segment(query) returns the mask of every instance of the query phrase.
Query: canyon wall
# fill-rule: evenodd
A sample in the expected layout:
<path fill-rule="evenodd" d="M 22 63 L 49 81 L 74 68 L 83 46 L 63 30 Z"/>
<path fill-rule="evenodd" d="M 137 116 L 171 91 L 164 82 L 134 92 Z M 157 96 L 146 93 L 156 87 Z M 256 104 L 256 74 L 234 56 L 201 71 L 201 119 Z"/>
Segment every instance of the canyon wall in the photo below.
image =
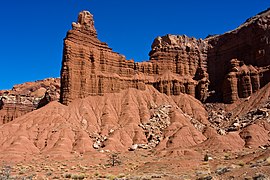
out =
<path fill-rule="evenodd" d="M 232 103 L 236 101 L 240 98 L 247 98 L 270 81 L 270 50 L 269 45 L 270 11 L 268 10 L 248 20 L 242 25 L 235 30 L 226 33 L 222 35 L 209 37 L 203 40 L 177 35 L 166 35 L 155 39 L 152 45 L 152 49 L 149 54 L 150 60 L 146 62 L 142 62 L 136 63 L 132 60 L 126 60 L 124 56 L 114 52 L 109 48 L 107 44 L 99 41 L 95 30 L 93 17 L 89 12 L 84 11 L 79 14 L 77 23 L 72 23 L 72 30 L 68 31 L 67 35 L 64 41 L 64 49 L 61 74 L 61 96 L 60 100 L 63 104 L 67 104 L 77 98 L 82 98 L 92 95 L 102 95 L 105 93 L 112 93 L 129 88 L 136 88 L 144 91 L 146 85 L 151 85 L 161 92 L 170 95 L 177 95 L 184 93 L 191 95 L 202 101 L 208 100 L 210 101 L 214 100 L 219 102 Z"/>
<path fill-rule="evenodd" d="M 147 62 L 136 63 L 132 60 L 126 60 L 124 56 L 112 51 L 107 44 L 99 41 L 97 37 L 97 33 L 94 26 L 93 16 L 88 11 L 84 11 L 79 14 L 77 23 L 72 23 L 72 30 L 68 31 L 67 35 L 64 41 L 64 49 L 61 73 L 61 95 L 60 100 L 63 104 L 67 104 L 77 98 L 83 98 L 92 95 L 102 95 L 106 93 L 114 93 L 129 88 L 134 88 L 144 90 L 146 85 L 152 85 L 161 92 L 170 95 L 178 95 L 181 93 L 186 93 L 203 100 L 206 96 L 208 82 L 208 75 L 206 72 L 206 56 L 207 44 L 202 40 L 198 40 L 184 36 L 167 35 L 162 37 L 159 37 L 154 40 L 150 54 L 151 59 Z"/>
<path fill-rule="evenodd" d="M 222 35 L 210 37 L 205 40 L 209 42 L 208 59 L 207 57 L 209 78 L 211 83 L 209 88 L 222 95 L 224 102 L 229 103 L 235 102 L 239 98 L 246 98 L 263 86 L 270 82 L 270 11 L 267 10 L 249 19 L 235 30 L 228 32 Z"/>

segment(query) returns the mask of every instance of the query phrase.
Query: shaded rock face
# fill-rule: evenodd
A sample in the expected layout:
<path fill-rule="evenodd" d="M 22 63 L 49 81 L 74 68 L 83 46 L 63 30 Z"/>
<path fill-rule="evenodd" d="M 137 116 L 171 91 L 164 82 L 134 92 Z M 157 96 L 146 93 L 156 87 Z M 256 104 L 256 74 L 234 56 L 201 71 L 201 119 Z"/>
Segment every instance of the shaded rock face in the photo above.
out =
<path fill-rule="evenodd" d="M 223 93 L 223 101 L 229 103 L 235 102 L 239 98 L 244 98 L 250 96 L 251 93 L 256 91 L 265 85 L 270 81 L 270 50 L 269 46 L 270 42 L 270 11 L 268 10 L 261 13 L 254 17 L 249 19 L 242 25 L 237 28 L 237 29 L 219 36 L 211 37 L 207 39 L 209 46 L 207 62 L 208 62 L 208 69 L 210 84 L 210 89 Z M 240 65 L 235 59 L 241 61 Z"/>
<path fill-rule="evenodd" d="M 14 119 L 34 110 L 43 106 L 50 102 L 50 101 L 59 100 L 60 92 L 60 78 L 49 78 L 43 80 L 16 85 L 10 90 L 6 90 L 0 91 L 0 125 L 11 121 Z"/>
<path fill-rule="evenodd" d="M 232 59 L 230 62 L 230 66 L 228 69 L 228 73 L 225 77 L 223 85 L 223 99 L 225 103 L 232 103 L 238 100 L 238 98 L 245 98 L 249 97 L 252 93 L 256 92 L 260 87 L 260 80 L 259 71 L 255 69 L 252 65 L 246 65 L 242 62 L 241 62 L 236 59 Z"/>
<path fill-rule="evenodd" d="M 93 17 L 88 11 L 84 11 L 79 14 L 77 23 L 73 23 L 72 30 L 68 31 L 67 35 L 64 41 L 64 49 L 61 73 L 61 96 L 60 100 L 63 104 L 67 104 L 77 98 L 83 98 L 92 95 L 103 95 L 106 93 L 114 93 L 124 89 L 133 88 L 144 90 L 147 85 L 152 85 L 161 92 L 170 95 L 179 95 L 181 92 L 196 96 L 200 99 L 204 99 L 207 91 L 208 83 L 208 75 L 205 70 L 207 45 L 204 41 L 184 36 L 177 36 L 169 35 L 155 39 L 152 46 L 153 50 L 150 53 L 150 61 L 140 63 L 136 63 L 132 60 L 126 60 L 124 56 L 114 52 L 109 48 L 107 44 L 100 42 L 97 38 L 97 34 L 94 25 Z"/>

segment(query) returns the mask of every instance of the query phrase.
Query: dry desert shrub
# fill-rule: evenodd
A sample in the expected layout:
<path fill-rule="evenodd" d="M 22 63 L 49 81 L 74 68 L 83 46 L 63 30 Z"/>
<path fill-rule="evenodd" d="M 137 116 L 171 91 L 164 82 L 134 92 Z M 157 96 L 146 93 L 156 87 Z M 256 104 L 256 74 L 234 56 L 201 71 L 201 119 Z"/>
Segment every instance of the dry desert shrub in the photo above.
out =
<path fill-rule="evenodd" d="M 110 166 L 116 166 L 121 164 L 121 160 L 120 159 L 119 154 L 115 153 L 111 153 L 113 154 L 110 154 L 109 158 L 108 163 Z"/>
<path fill-rule="evenodd" d="M 11 175 L 9 174 L 11 174 L 11 170 L 12 170 L 11 166 L 7 165 L 4 165 L 2 168 L 1 172 L 0 170 L 0 179 L 2 180 L 6 180 L 10 179 Z"/>

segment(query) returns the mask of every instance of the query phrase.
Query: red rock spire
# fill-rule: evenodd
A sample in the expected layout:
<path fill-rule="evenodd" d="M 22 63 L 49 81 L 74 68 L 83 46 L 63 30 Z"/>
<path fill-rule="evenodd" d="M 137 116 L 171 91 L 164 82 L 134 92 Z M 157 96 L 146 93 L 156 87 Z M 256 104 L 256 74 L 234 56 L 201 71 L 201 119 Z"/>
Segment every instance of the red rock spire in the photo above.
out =
<path fill-rule="evenodd" d="M 95 30 L 93 16 L 89 11 L 83 11 L 81 12 L 80 12 L 78 16 L 77 23 L 73 22 L 72 24 L 72 28 L 73 30 L 77 30 L 82 32 L 96 37 L 97 35 L 96 28 Z"/>

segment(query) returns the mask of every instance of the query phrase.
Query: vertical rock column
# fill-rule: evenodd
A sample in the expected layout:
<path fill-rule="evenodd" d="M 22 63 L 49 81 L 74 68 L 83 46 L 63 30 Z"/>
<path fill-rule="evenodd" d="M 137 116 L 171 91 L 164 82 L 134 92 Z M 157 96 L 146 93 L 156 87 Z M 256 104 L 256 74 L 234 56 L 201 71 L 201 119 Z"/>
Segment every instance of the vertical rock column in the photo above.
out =
<path fill-rule="evenodd" d="M 251 80 L 249 74 L 249 72 L 243 72 L 239 74 L 238 85 L 238 94 L 240 98 L 246 98 L 250 96 L 252 92 L 252 87 Z"/>
<path fill-rule="evenodd" d="M 236 72 L 232 72 L 228 74 L 225 78 L 223 85 L 223 99 L 224 103 L 232 103 L 238 100 L 238 96 L 237 79 L 237 74 Z"/>

